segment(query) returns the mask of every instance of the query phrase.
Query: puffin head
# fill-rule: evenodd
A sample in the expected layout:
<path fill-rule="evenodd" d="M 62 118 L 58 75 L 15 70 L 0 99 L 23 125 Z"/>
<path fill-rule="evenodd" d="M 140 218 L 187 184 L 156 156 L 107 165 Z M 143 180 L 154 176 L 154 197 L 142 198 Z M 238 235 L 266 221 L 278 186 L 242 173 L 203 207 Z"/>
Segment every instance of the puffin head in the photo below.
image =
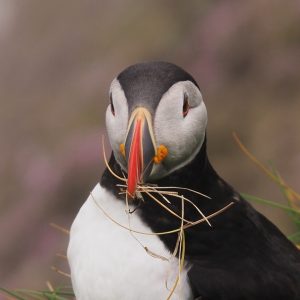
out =
<path fill-rule="evenodd" d="M 110 142 L 116 161 L 127 174 L 128 178 L 127 185 L 128 196 L 134 197 L 137 185 L 148 182 L 153 182 L 186 165 L 193 160 L 199 151 L 204 141 L 207 121 L 207 112 L 198 85 L 191 75 L 176 65 L 165 62 L 151 62 L 147 63 L 141 63 L 130 66 L 124 70 L 112 81 L 109 94 L 110 102 L 106 112 L 106 125 Z"/>

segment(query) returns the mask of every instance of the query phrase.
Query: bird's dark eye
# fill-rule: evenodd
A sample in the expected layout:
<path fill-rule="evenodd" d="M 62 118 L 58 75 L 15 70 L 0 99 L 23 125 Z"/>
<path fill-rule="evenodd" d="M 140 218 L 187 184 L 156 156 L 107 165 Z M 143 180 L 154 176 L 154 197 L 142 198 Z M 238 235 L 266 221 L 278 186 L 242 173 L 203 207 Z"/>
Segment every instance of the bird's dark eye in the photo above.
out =
<path fill-rule="evenodd" d="M 110 103 L 111 111 L 114 117 L 115 115 L 115 110 L 112 98 L 112 94 L 109 95 L 110 99 Z"/>
<path fill-rule="evenodd" d="M 186 117 L 188 113 L 190 108 L 188 100 L 188 98 L 187 94 L 184 94 L 183 109 L 182 111 L 183 117 Z"/>

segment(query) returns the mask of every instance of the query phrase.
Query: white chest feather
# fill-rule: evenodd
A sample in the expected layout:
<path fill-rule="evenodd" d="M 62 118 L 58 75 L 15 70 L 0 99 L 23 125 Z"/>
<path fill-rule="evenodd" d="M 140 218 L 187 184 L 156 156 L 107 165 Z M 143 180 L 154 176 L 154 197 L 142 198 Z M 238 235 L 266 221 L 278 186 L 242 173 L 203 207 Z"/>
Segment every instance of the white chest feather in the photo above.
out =
<path fill-rule="evenodd" d="M 71 228 L 68 250 L 68 258 L 71 270 L 72 283 L 77 300 L 125 299 L 131 300 L 140 299 L 163 300 L 167 298 L 174 284 L 178 271 L 178 261 L 175 257 L 167 261 L 160 258 L 150 256 L 129 231 L 112 222 L 100 209 L 99 205 L 115 220 L 121 224 L 128 227 L 128 217 L 125 211 L 125 203 L 117 199 L 110 193 L 98 184 L 80 210 Z M 171 255 L 157 235 L 144 235 L 134 233 L 137 239 L 152 252 L 169 259 Z M 171 299 L 190 299 L 191 293 L 185 269 L 180 275 L 181 279 Z M 136 214 L 132 214 L 130 218 L 131 228 L 143 232 L 151 232 L 151 230 Z"/>

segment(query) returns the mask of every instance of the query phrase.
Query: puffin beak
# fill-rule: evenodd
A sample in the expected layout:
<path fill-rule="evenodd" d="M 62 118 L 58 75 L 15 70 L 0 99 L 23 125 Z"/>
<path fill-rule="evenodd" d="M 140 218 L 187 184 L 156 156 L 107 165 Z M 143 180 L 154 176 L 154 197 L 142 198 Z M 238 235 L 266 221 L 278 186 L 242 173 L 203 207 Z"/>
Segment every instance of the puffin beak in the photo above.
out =
<path fill-rule="evenodd" d="M 155 142 L 153 132 L 152 124 L 152 120 L 150 112 L 146 109 L 142 107 L 137 107 L 133 112 L 129 121 L 128 129 L 125 144 L 125 156 L 127 163 L 128 182 L 127 183 L 127 192 L 130 197 L 133 198 L 135 197 L 137 185 L 140 183 L 144 183 L 151 172 L 153 164 L 153 159 L 155 155 Z"/>

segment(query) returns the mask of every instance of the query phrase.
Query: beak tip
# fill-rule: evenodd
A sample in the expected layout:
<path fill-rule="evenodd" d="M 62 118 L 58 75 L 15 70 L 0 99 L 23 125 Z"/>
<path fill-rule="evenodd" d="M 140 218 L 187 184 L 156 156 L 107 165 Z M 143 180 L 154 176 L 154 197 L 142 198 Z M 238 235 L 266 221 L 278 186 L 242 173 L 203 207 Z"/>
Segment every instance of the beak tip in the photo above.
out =
<path fill-rule="evenodd" d="M 136 198 L 135 197 L 135 193 L 130 193 L 128 190 L 127 192 L 127 196 L 132 199 Z"/>

